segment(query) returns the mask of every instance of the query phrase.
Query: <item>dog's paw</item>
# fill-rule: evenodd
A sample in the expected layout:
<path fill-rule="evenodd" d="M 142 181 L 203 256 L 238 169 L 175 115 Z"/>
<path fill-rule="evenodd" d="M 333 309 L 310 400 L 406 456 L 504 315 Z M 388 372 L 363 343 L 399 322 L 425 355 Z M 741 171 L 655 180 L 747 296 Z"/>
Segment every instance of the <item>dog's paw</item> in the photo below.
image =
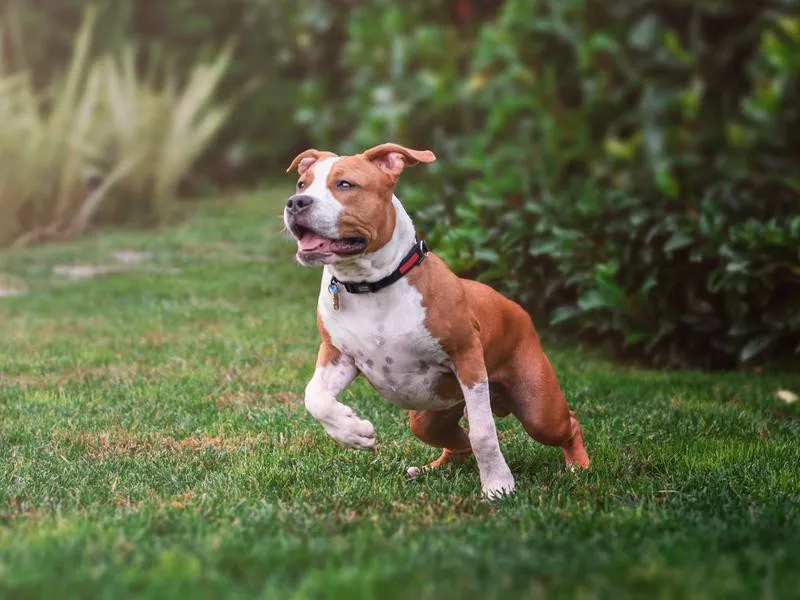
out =
<path fill-rule="evenodd" d="M 482 482 L 482 492 L 484 497 L 490 501 L 499 499 L 512 493 L 515 488 L 515 480 L 510 470 L 506 469 L 506 472 L 498 474 L 488 478 L 486 482 Z"/>
<path fill-rule="evenodd" d="M 342 415 L 334 422 L 326 426 L 329 435 L 344 446 L 352 449 L 371 450 L 375 450 L 377 441 L 374 426 L 369 421 L 359 418 L 351 411 Z"/>

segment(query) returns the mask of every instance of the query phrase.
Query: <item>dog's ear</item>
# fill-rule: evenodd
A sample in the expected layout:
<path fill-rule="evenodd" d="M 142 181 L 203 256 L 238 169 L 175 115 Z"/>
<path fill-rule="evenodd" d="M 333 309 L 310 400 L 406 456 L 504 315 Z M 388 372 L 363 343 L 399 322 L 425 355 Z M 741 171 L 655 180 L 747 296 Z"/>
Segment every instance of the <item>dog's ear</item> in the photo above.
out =
<path fill-rule="evenodd" d="M 413 150 L 394 143 L 385 143 L 364 151 L 362 155 L 392 177 L 396 179 L 402 172 L 405 167 L 415 165 L 419 163 L 430 163 L 436 160 L 434 153 L 429 150 Z"/>
<path fill-rule="evenodd" d="M 317 161 L 337 156 L 334 153 L 326 151 L 321 151 L 314 149 L 308 149 L 297 155 L 293 160 L 285 172 L 290 172 L 295 169 L 297 169 L 299 176 L 303 174 Z"/>

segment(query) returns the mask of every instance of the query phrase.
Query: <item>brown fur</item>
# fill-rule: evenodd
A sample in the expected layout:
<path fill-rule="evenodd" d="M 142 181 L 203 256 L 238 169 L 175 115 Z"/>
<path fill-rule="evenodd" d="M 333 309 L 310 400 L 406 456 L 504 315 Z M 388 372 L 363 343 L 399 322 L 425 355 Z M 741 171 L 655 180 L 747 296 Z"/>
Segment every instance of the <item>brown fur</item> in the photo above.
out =
<path fill-rule="evenodd" d="M 462 396 L 459 380 L 469 387 L 489 381 L 493 412 L 500 416 L 512 413 L 519 419 L 530 436 L 544 444 L 561 446 L 567 464 L 588 468 L 589 459 L 584 448 L 580 426 L 573 412 L 569 410 L 552 367 L 543 350 L 531 319 L 521 307 L 486 285 L 457 277 L 437 256 L 430 254 L 426 260 L 407 275 L 409 282 L 421 292 L 427 313 L 426 327 L 439 341 L 454 365 L 455 376 L 443 376 L 437 384 L 437 395 L 449 398 Z M 407 149 L 396 144 L 382 144 L 355 156 L 343 157 L 329 173 L 328 187 L 345 208 L 339 224 L 343 237 L 362 236 L 368 240 L 368 252 L 376 250 L 391 240 L 396 218 L 391 200 L 396 181 L 405 166 L 436 160 L 432 152 Z M 438 466 L 469 453 L 469 438 L 459 423 L 464 407 L 464 403 L 442 411 L 411 411 L 410 422 L 412 432 L 425 443 L 445 449 L 442 456 L 429 466 Z M 335 155 L 311 149 L 297 156 L 287 170 L 298 168 L 302 182 L 313 176 L 310 167 L 317 161 Z M 318 326 L 322 341 L 317 361 L 322 366 L 339 360 L 340 356 L 318 317 Z M 355 189 L 345 190 L 334 187 L 340 178 L 358 185 Z"/>
<path fill-rule="evenodd" d="M 290 164 L 286 172 L 290 172 L 296 169 L 301 176 L 308 171 L 313 164 L 318 161 L 338 156 L 335 153 L 327 151 L 321 151 L 314 149 L 308 149 L 297 155 Z"/>
<path fill-rule="evenodd" d="M 318 311 L 317 313 L 317 328 L 320 335 L 321 341 L 316 364 L 319 367 L 323 367 L 329 364 L 337 364 L 341 356 L 341 352 L 332 344 L 330 336 L 328 332 L 325 328 Z"/>
<path fill-rule="evenodd" d="M 335 164 L 328 175 L 327 186 L 344 208 L 338 223 L 342 237 L 362 236 L 368 240 L 367 252 L 373 252 L 388 243 L 392 236 L 396 221 L 395 211 L 391 210 L 394 185 L 393 179 L 374 164 L 361 156 L 343 157 Z M 343 179 L 355 184 L 356 188 L 342 189 L 335 187 L 336 182 Z"/>
<path fill-rule="evenodd" d="M 468 387 L 487 379 L 495 390 L 501 389 L 506 393 L 493 411 L 502 414 L 509 410 L 520 420 L 530 436 L 544 444 L 562 446 L 567 464 L 588 468 L 589 460 L 584 448 L 580 426 L 575 416 L 568 408 L 554 372 L 541 346 L 530 316 L 518 305 L 484 284 L 459 278 L 437 257 L 432 253 L 424 263 L 410 272 L 407 277 L 423 296 L 423 303 L 427 310 L 426 327 L 440 342 L 453 361 L 458 376 Z M 441 458 L 449 451 L 463 451 L 466 433 L 448 411 L 418 411 L 411 414 L 412 430 L 422 441 L 446 449 Z M 455 378 L 444 377 L 440 380 L 437 392 L 445 398 L 461 393 Z"/>
<path fill-rule="evenodd" d="M 334 165 L 328 176 L 327 186 L 345 209 L 338 222 L 341 237 L 364 237 L 368 242 L 366 252 L 373 252 L 387 243 L 391 239 L 397 218 L 392 208 L 392 197 L 397 178 L 405 166 L 436 160 L 432 152 L 411 150 L 395 144 L 383 144 L 355 156 L 344 157 Z M 337 156 L 331 152 L 309 149 L 296 156 L 286 171 L 297 169 L 299 173 L 298 186 L 302 183 L 305 190 L 314 182 L 314 173 L 311 167 L 318 161 Z M 357 187 L 349 189 L 337 188 L 334 184 L 343 178 Z"/>
<path fill-rule="evenodd" d="M 395 182 L 405 167 L 421 163 L 429 163 L 435 161 L 436 157 L 431 151 L 427 150 L 422 151 L 410 149 L 393 143 L 385 143 L 367 150 L 363 152 L 361 156 L 368 161 L 374 164 L 383 171 L 391 176 Z"/>

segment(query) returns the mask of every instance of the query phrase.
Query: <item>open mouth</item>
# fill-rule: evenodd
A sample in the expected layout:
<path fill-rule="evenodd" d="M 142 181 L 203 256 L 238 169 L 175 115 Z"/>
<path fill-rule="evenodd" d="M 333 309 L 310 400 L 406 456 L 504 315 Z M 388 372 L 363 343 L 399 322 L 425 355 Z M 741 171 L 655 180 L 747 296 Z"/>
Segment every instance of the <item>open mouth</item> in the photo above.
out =
<path fill-rule="evenodd" d="M 362 237 L 348 237 L 337 239 L 327 238 L 306 227 L 298 225 L 294 225 L 291 229 L 297 240 L 298 250 L 302 257 L 318 257 L 334 255 L 345 256 L 349 256 L 358 254 L 364 251 L 367 245 L 367 240 Z"/>

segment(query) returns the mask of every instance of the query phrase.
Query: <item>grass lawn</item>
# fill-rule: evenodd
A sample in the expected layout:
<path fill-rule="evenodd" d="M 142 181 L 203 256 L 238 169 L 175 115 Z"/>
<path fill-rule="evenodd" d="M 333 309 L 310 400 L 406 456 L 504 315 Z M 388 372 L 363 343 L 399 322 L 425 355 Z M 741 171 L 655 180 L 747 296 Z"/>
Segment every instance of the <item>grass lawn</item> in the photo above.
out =
<path fill-rule="evenodd" d="M 800 392 L 800 374 L 657 372 L 629 369 L 569 348 L 549 352 L 572 407 L 578 412 L 593 465 L 590 473 L 570 474 L 562 468 L 560 450 L 536 445 L 512 419 L 498 420 L 503 450 L 517 479 L 517 494 L 493 505 L 480 500 L 477 469 L 472 462 L 406 482 L 404 472 L 439 455 L 411 437 L 405 414 L 381 400 L 361 381 L 346 391 L 344 400 L 377 426 L 380 450 L 375 454 L 340 449 L 305 412 L 300 397 L 313 368 L 317 339 L 313 316 L 319 273 L 295 265 L 292 246 L 279 233 L 283 189 L 204 206 L 183 226 L 154 232 L 113 233 L 0 256 L 0 278 L 28 288 L 29 294 L 0 299 L 0 597 L 96 598 L 135 595 L 152 597 L 383 598 L 634 597 L 798 597 L 800 578 L 800 403 L 789 405 L 775 397 L 779 388 Z M 122 271 L 79 280 L 75 264 L 123 266 Z"/>

